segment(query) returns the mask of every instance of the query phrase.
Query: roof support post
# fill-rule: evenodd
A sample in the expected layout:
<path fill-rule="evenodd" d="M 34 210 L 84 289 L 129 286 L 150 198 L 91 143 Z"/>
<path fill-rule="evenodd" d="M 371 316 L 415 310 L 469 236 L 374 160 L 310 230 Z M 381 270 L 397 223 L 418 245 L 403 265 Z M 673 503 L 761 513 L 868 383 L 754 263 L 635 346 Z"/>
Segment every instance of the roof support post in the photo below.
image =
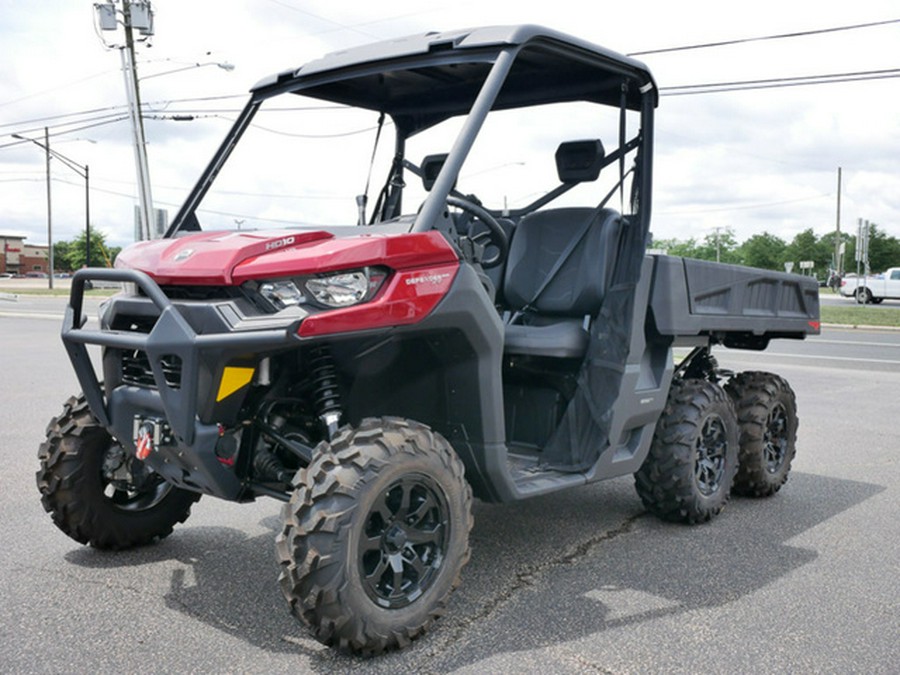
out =
<path fill-rule="evenodd" d="M 450 152 L 415 222 L 413 231 L 428 231 L 432 228 L 444 206 L 461 168 L 474 142 L 509 73 L 518 50 L 511 47 L 500 52 L 478 95 Z"/>

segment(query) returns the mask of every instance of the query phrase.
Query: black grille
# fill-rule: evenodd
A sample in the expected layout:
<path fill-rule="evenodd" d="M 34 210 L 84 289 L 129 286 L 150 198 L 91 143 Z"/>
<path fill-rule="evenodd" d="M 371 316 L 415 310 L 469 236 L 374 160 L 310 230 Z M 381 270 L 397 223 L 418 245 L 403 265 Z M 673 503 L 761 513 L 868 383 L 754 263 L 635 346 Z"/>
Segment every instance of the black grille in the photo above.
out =
<path fill-rule="evenodd" d="M 157 388 L 146 352 L 139 350 L 122 352 L 122 380 L 123 384 L 148 388 Z M 160 360 L 161 365 L 166 385 L 173 389 L 179 389 L 181 383 L 182 363 L 180 358 L 176 355 L 164 355 Z"/>
<path fill-rule="evenodd" d="M 118 315 L 115 319 L 111 327 L 114 330 L 119 330 L 149 334 L 156 322 L 158 317 L 154 316 L 128 316 Z"/>
<path fill-rule="evenodd" d="M 206 301 L 230 299 L 241 296 L 240 290 L 230 287 L 207 286 L 165 285 L 160 287 L 164 294 L 172 300 L 183 300 Z"/>

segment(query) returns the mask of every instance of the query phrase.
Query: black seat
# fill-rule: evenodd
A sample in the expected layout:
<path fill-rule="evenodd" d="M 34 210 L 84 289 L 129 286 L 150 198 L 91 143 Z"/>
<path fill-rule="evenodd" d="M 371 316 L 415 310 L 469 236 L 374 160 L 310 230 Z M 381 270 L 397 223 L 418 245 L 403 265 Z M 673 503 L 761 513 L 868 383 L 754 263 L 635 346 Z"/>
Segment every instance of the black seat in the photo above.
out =
<path fill-rule="evenodd" d="M 514 312 L 521 312 L 521 320 L 507 325 L 505 331 L 505 351 L 510 354 L 564 358 L 582 358 L 586 350 L 589 338 L 585 317 L 595 315 L 608 288 L 615 257 L 621 221 L 619 214 L 611 209 L 575 208 L 561 208 L 535 212 L 523 218 L 514 231 L 507 259 L 503 293 L 508 308 Z M 590 217 L 591 223 L 580 242 L 572 251 L 538 297 L 533 299 L 561 254 L 567 249 L 572 239 L 579 236 Z"/>

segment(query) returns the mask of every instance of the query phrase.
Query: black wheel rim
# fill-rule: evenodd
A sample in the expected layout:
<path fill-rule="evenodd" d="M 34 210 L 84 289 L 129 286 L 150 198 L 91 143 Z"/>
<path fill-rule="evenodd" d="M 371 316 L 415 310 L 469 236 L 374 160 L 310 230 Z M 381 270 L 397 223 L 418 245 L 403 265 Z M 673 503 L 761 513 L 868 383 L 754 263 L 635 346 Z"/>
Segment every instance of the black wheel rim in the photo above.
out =
<path fill-rule="evenodd" d="M 101 481 L 104 497 L 118 510 L 129 512 L 141 512 L 155 507 L 168 495 L 173 486 L 157 474 L 149 472 L 145 466 L 135 458 L 128 458 L 124 450 L 117 444 L 113 443 L 105 450 L 103 463 L 101 467 Z"/>
<path fill-rule="evenodd" d="M 725 425 L 721 417 L 717 415 L 710 415 L 704 422 L 696 444 L 695 480 L 700 493 L 705 496 L 710 496 L 717 492 L 721 485 L 726 466 L 727 435 Z"/>
<path fill-rule="evenodd" d="M 149 485 L 144 486 L 139 490 L 130 485 L 117 482 L 106 483 L 104 490 L 104 495 L 116 508 L 123 511 L 136 512 L 148 510 L 159 504 L 172 488 L 173 486 L 159 477 Z"/>
<path fill-rule="evenodd" d="M 788 435 L 788 417 L 786 409 L 781 403 L 777 403 L 769 413 L 764 434 L 764 455 L 767 471 L 771 473 L 777 473 L 783 466 L 787 455 Z"/>
<path fill-rule="evenodd" d="M 379 606 L 392 609 L 404 607 L 414 602 L 432 586 L 446 557 L 449 534 L 448 505 L 443 492 L 429 476 L 410 474 L 395 481 L 379 495 L 367 514 L 360 540 L 359 562 L 363 585 L 370 598 Z"/>

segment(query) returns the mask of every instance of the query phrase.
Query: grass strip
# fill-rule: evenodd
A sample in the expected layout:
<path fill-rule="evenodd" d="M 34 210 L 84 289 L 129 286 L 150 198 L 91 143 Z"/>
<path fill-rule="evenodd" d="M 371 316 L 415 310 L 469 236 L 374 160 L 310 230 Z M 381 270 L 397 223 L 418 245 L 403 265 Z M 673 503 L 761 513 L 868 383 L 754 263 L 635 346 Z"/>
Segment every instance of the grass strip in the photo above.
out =
<path fill-rule="evenodd" d="M 821 304 L 820 313 L 822 323 L 847 325 L 852 326 L 869 326 L 900 327 L 900 311 L 889 308 L 878 308 L 855 304 L 849 304 L 845 306 L 840 306 Z"/>

